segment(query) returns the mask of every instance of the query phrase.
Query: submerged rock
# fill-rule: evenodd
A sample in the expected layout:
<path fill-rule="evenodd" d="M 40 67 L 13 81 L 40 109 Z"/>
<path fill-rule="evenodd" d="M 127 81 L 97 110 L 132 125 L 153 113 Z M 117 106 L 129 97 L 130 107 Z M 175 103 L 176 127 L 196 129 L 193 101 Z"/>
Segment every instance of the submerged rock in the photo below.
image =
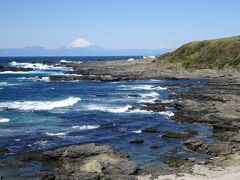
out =
<path fill-rule="evenodd" d="M 33 71 L 33 68 L 29 68 L 17 67 L 10 67 L 0 66 L 0 72 L 11 71 L 15 72 L 22 71 L 26 72 L 29 71 Z"/>
<path fill-rule="evenodd" d="M 149 111 L 157 112 L 161 112 L 166 110 L 166 109 L 163 103 L 157 103 L 159 102 L 155 103 L 147 103 L 143 104 L 146 105 L 140 109 L 142 110 Z"/>
<path fill-rule="evenodd" d="M 0 147 L 0 156 L 5 155 L 11 152 L 6 148 L 1 146 Z"/>
<path fill-rule="evenodd" d="M 174 155 L 172 156 L 163 156 L 161 157 L 164 163 L 168 165 L 170 167 L 177 168 L 182 167 L 186 167 L 190 165 L 191 164 L 188 158 L 182 156 Z"/>
<path fill-rule="evenodd" d="M 184 132 L 175 132 L 167 131 L 163 132 L 163 133 L 162 137 L 165 138 L 180 139 L 187 139 L 192 137 L 198 134 L 197 131 L 191 130 L 187 130 Z"/>
<path fill-rule="evenodd" d="M 196 140 L 186 140 L 188 141 L 184 142 L 185 146 L 190 150 L 198 152 L 203 154 L 207 154 L 213 156 L 224 156 L 232 153 L 233 149 L 233 148 L 230 144 L 226 143 L 216 144 L 207 144 L 202 141 Z"/>
<path fill-rule="evenodd" d="M 142 132 L 149 133 L 155 133 L 160 132 L 155 128 L 146 128 L 142 130 L 144 131 Z"/>
<path fill-rule="evenodd" d="M 140 95 L 136 94 L 128 94 L 127 96 L 132 98 L 136 98 L 141 97 Z"/>
<path fill-rule="evenodd" d="M 159 147 L 161 146 L 157 145 L 154 144 L 149 147 L 152 149 L 159 149 Z"/>
<path fill-rule="evenodd" d="M 144 142 L 144 141 L 140 139 L 136 139 L 131 141 L 128 143 L 135 144 L 143 144 Z"/>

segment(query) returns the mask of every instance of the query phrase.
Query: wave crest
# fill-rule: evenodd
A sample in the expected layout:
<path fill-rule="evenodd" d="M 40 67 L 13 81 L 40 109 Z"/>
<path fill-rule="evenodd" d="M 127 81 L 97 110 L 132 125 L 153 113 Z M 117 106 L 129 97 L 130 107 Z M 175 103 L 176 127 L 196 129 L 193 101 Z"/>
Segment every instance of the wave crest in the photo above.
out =
<path fill-rule="evenodd" d="M 81 100 L 80 98 L 76 97 L 70 97 L 64 100 L 56 101 L 21 101 L 5 102 L 1 102 L 0 104 L 0 108 L 4 108 L 6 107 L 10 109 L 28 110 L 52 110 L 50 109 L 65 107 L 72 106 L 77 103 L 77 102 Z"/>

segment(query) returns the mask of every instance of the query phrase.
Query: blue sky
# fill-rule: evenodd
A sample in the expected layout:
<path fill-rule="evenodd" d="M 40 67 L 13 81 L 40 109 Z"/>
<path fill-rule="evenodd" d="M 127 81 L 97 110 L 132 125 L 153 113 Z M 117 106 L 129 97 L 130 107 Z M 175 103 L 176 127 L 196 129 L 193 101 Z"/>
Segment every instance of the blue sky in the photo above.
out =
<path fill-rule="evenodd" d="M 92 43 L 101 46 L 109 48 L 143 48 L 148 49 L 173 48 L 190 41 L 240 35 L 240 0 L 0 0 L 0 48 L 7 48 L 31 46 L 41 46 L 49 48 L 57 48 L 62 47 L 79 38 L 83 38 Z"/>

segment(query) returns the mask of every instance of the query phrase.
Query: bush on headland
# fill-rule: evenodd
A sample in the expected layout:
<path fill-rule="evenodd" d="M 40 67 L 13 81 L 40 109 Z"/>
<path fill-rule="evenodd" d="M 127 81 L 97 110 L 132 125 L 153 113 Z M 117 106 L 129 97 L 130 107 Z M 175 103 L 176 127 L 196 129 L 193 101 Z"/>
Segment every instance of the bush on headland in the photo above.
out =
<path fill-rule="evenodd" d="M 226 67 L 231 67 L 239 69 L 240 63 L 240 35 L 235 37 L 225 38 L 213 40 L 207 40 L 201 41 L 191 42 L 180 47 L 174 51 L 163 55 L 159 57 L 159 61 L 160 60 L 166 61 L 172 63 L 180 63 L 186 68 L 216 68 L 220 69 Z"/>

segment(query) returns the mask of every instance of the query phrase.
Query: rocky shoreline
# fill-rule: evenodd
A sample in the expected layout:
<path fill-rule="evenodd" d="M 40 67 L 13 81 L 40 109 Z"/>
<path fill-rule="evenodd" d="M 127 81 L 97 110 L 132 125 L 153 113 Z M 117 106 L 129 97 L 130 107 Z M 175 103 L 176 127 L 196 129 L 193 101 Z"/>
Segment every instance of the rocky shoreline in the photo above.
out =
<path fill-rule="evenodd" d="M 169 138 L 178 139 L 184 141 L 184 145 L 187 150 L 197 154 L 202 154 L 207 156 L 208 160 L 199 162 L 188 158 L 188 157 L 171 154 L 159 158 L 170 168 L 166 170 L 159 165 L 148 166 L 143 169 L 139 169 L 138 165 L 129 158 L 127 154 L 118 152 L 106 145 L 93 144 L 75 145 L 44 152 L 27 154 L 16 157 L 13 161 L 6 161 L 0 166 L 7 167 L 18 164 L 21 165 L 34 161 L 40 161 L 44 164 L 49 164 L 38 174 L 31 175 L 34 177 L 40 177 L 43 179 L 128 179 L 178 179 L 185 177 L 205 179 L 209 177 L 213 179 L 225 175 L 218 173 L 219 169 L 224 172 L 229 174 L 239 172 L 240 168 L 240 79 L 239 73 L 233 70 L 218 70 L 208 69 L 187 71 L 178 64 L 169 64 L 157 62 L 150 60 L 120 61 L 110 61 L 82 63 L 62 63 L 60 64 L 73 69 L 63 76 L 51 76 L 50 81 L 75 81 L 80 80 L 103 81 L 127 81 L 131 80 L 170 79 L 174 80 L 185 79 L 193 79 L 194 83 L 187 82 L 166 86 L 175 92 L 170 98 L 176 100 L 172 103 L 164 103 L 159 100 L 152 103 L 146 103 L 143 110 L 158 112 L 165 110 L 167 108 L 175 108 L 176 111 L 171 119 L 180 123 L 196 123 L 209 125 L 212 129 L 212 135 L 206 139 L 195 139 L 197 132 L 190 130 L 183 132 L 173 132 L 169 131 L 163 132 L 162 138 Z M 148 127 L 142 131 L 148 133 L 158 133 L 158 129 Z M 0 156 L 10 153 L 6 148 L 0 147 Z M 129 143 L 140 144 L 145 143 L 140 139 L 135 139 Z M 207 80 L 198 84 L 198 79 L 204 79 Z M 152 149 L 160 147 L 152 145 Z"/>

